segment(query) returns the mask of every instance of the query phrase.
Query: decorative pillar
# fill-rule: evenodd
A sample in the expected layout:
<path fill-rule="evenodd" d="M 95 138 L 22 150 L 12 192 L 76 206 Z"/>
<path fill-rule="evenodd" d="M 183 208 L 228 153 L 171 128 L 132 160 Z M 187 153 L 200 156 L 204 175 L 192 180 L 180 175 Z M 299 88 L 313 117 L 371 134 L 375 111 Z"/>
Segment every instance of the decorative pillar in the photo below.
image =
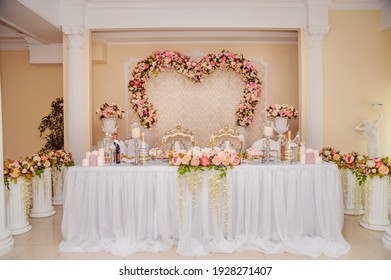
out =
<path fill-rule="evenodd" d="M 67 136 L 68 149 L 73 155 L 76 164 L 80 163 L 86 152 L 85 145 L 88 131 L 85 126 L 85 107 L 84 84 L 83 55 L 83 49 L 85 37 L 85 29 L 80 26 L 63 26 L 62 29 L 67 39 L 68 56 L 67 59 L 67 90 L 65 99 L 67 104 L 67 116 L 66 118 L 68 131 Z"/>
<path fill-rule="evenodd" d="M 4 255 L 10 252 L 14 247 L 14 240 L 9 229 L 7 228 L 6 215 L 6 203 L 5 192 L 4 177 L 4 173 L 0 171 L 0 256 Z M 0 78 L 0 166 L 3 171 L 3 139 L 2 120 L 1 87 L 1 76 Z"/>
<path fill-rule="evenodd" d="M 311 148 L 320 150 L 323 146 L 323 68 L 323 39 L 325 35 L 329 31 L 329 27 L 320 26 L 322 27 L 311 27 L 307 29 L 308 45 L 308 63 L 307 86 L 307 106 L 306 110 L 307 114 L 306 119 L 307 125 L 306 142 L 306 146 Z"/>

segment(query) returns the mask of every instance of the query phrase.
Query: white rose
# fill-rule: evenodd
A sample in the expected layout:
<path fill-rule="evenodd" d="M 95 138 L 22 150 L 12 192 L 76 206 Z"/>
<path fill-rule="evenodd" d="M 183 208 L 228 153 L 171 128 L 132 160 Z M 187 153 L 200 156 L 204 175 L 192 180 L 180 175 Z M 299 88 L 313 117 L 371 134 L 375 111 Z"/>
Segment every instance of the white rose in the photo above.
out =
<path fill-rule="evenodd" d="M 324 152 L 325 156 L 329 156 L 330 155 L 330 151 L 327 150 Z"/>
<path fill-rule="evenodd" d="M 191 150 L 193 154 L 194 157 L 199 157 L 201 155 L 201 151 L 200 147 L 194 147 L 192 148 L 191 149 Z"/>
<path fill-rule="evenodd" d="M 366 163 L 366 165 L 370 168 L 374 167 L 375 165 L 375 161 L 371 160 L 368 160 Z"/>

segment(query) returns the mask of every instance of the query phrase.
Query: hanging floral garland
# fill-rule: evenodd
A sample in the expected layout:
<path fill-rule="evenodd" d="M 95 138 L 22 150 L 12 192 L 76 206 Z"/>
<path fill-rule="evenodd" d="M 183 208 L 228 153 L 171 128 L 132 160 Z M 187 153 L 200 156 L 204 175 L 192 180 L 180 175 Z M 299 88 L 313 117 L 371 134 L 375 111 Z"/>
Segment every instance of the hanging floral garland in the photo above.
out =
<path fill-rule="evenodd" d="M 141 125 L 146 128 L 150 128 L 156 125 L 157 121 L 157 111 L 149 101 L 146 93 L 145 84 L 152 74 L 157 76 L 158 72 L 167 69 L 173 69 L 187 77 L 194 82 L 200 82 L 217 69 L 223 69 L 232 70 L 241 75 L 242 79 L 245 83 L 244 93 L 240 101 L 236 114 L 236 121 L 237 125 L 247 127 L 252 123 L 256 106 L 260 98 L 261 90 L 261 83 L 258 77 L 257 70 L 252 66 L 251 62 L 245 59 L 243 55 L 223 50 L 219 53 L 209 54 L 198 61 L 191 60 L 190 57 L 175 51 L 155 51 L 148 57 L 137 64 L 132 73 L 133 78 L 129 82 L 128 87 L 130 94 L 130 103 L 140 119 Z"/>

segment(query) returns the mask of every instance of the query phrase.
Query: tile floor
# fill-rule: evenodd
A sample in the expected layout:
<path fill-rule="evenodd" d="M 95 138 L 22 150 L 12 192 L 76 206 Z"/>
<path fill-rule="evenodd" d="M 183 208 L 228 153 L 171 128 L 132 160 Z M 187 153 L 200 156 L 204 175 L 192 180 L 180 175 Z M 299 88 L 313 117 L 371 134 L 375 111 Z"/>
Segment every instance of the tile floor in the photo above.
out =
<path fill-rule="evenodd" d="M 15 244 L 15 249 L 8 254 L 0 257 L 0 259 L 7 260 L 24 260 L 28 259 L 47 260 L 59 260 L 63 259 L 72 260 L 117 260 L 126 259 L 149 260 L 187 260 L 191 259 L 214 260 L 225 260 L 229 259 L 234 260 L 240 259 L 251 260 L 304 260 L 313 258 L 299 256 L 295 256 L 287 253 L 279 254 L 265 254 L 257 252 L 247 251 L 228 254 L 210 254 L 205 257 L 185 257 L 177 254 L 174 248 L 164 252 L 158 253 L 137 253 L 124 258 L 113 255 L 107 252 L 95 253 L 65 253 L 59 251 L 58 246 L 62 239 L 61 232 L 62 206 L 55 206 L 57 212 L 53 217 L 31 219 L 30 222 L 34 228 L 30 231 L 23 234 L 14 236 Z M 351 246 L 351 250 L 345 255 L 340 258 L 347 260 L 391 260 L 391 252 L 383 247 L 382 238 L 383 232 L 372 231 L 365 229 L 360 226 L 356 217 L 345 215 L 345 223 L 343 231 L 344 237 Z M 322 255 L 319 259 L 332 259 Z"/>

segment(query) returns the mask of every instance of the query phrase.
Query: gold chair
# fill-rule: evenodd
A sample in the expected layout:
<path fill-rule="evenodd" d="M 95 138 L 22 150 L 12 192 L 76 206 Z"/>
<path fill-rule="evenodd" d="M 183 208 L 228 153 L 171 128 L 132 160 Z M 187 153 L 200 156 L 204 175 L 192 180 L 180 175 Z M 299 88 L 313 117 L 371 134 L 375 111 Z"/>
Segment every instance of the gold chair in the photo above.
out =
<path fill-rule="evenodd" d="M 195 142 L 193 133 L 189 130 L 185 128 L 183 128 L 179 125 L 177 125 L 176 128 L 169 131 L 165 132 L 162 138 L 161 139 L 161 147 L 162 151 L 174 150 L 174 146 L 177 141 L 179 142 L 182 148 L 187 150 L 195 146 Z"/>
<path fill-rule="evenodd" d="M 230 146 L 230 148 L 234 149 L 238 154 L 239 156 L 242 152 L 242 151 L 244 143 L 244 138 L 242 134 L 241 134 L 237 131 L 225 125 L 224 128 L 221 129 L 213 133 L 211 137 L 210 138 L 211 147 L 217 147 L 224 148 L 228 140 L 228 142 Z"/>

